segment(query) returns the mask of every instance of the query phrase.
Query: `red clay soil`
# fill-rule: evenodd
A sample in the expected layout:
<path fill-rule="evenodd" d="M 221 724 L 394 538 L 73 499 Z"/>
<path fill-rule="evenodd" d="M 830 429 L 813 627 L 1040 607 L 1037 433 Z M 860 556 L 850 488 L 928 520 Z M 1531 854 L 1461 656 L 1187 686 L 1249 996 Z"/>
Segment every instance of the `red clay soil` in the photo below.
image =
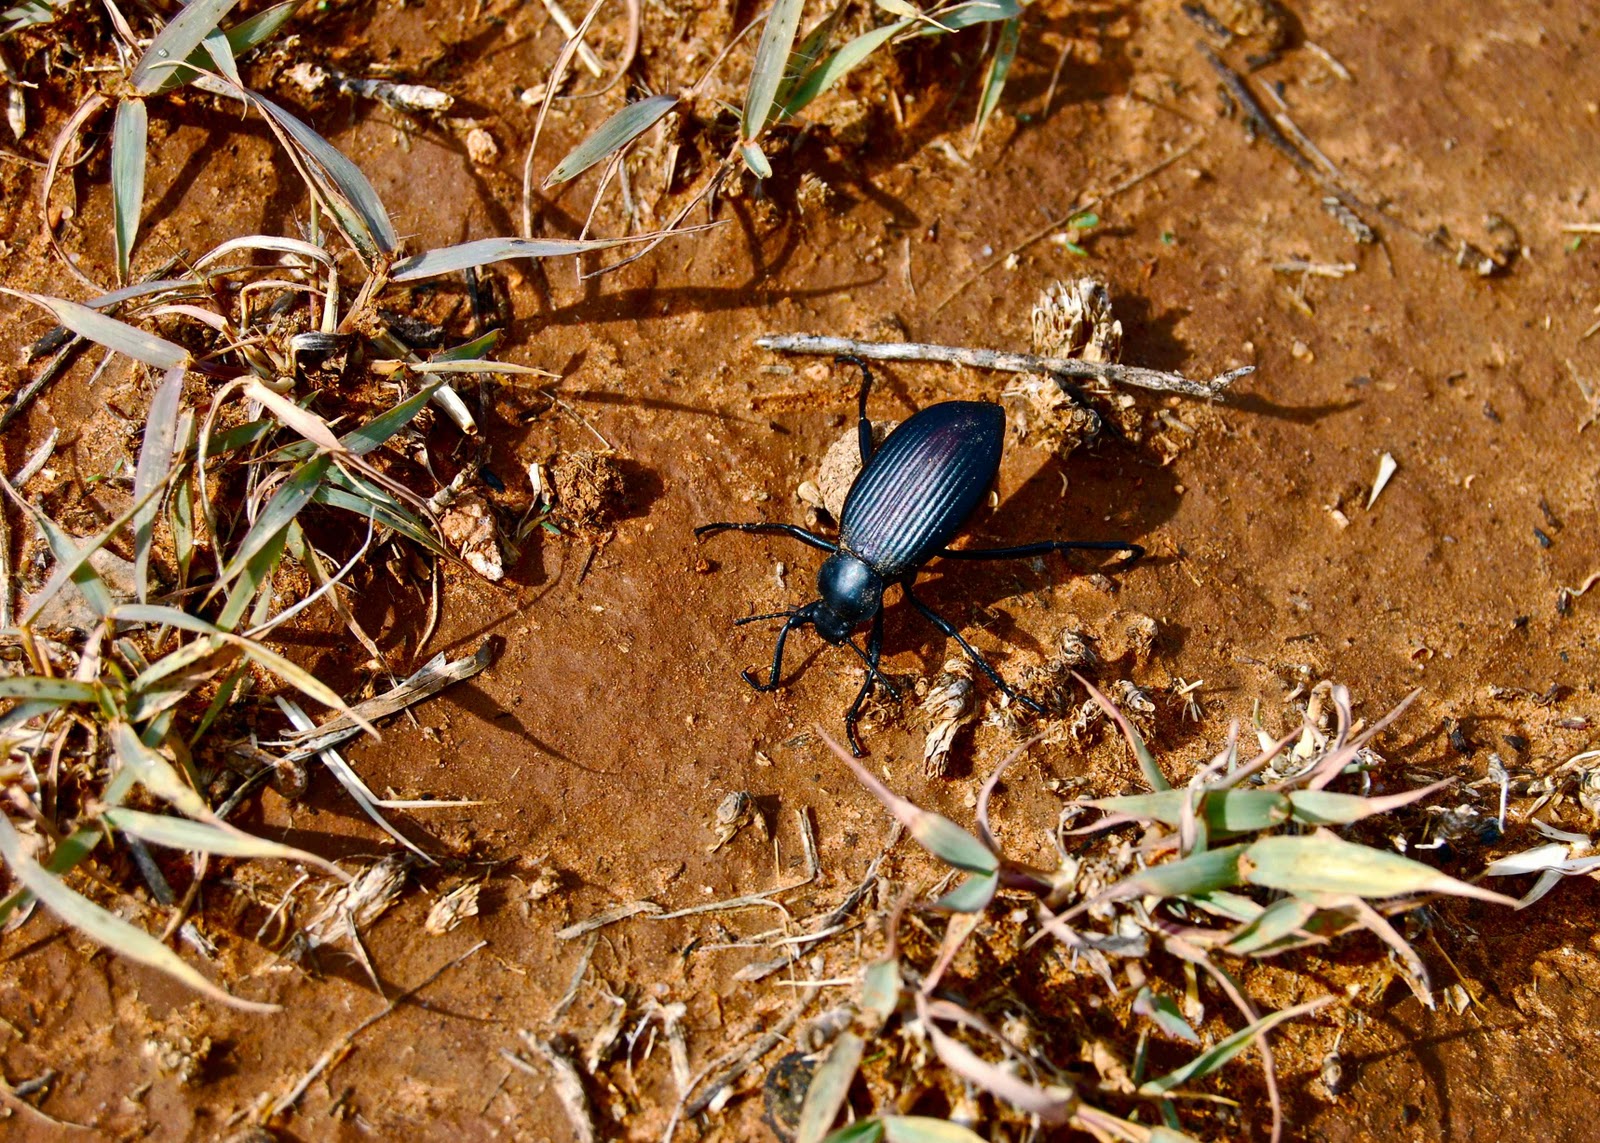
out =
<path fill-rule="evenodd" d="M 416 985 L 481 939 L 489 944 L 352 1041 L 280 1120 L 281 1138 L 571 1139 L 549 1084 L 504 1062 L 523 1028 L 589 1038 L 613 1010 L 604 992 L 686 1006 L 691 1066 L 698 1069 L 793 1004 L 794 989 L 736 983 L 733 972 L 764 953 L 694 949 L 774 927 L 771 910 L 624 922 L 602 930 L 585 983 L 560 1024 L 548 1023 L 585 943 L 555 938 L 561 926 L 638 897 L 674 909 L 788 882 L 802 872 L 795 812 L 815 820 L 823 874 L 783 900 L 797 918 L 833 907 L 883 846 L 889 819 L 809 730 L 835 732 L 862 675 L 853 656 L 798 635 L 782 690 L 758 696 L 737 675 L 769 658 L 771 627 L 730 622 L 809 600 L 818 554 L 778 538 L 692 539 L 695 524 L 724 519 L 806 520 L 795 490 L 846 425 L 855 376 L 755 348 L 760 333 L 798 331 L 1027 350 L 1031 304 L 1049 282 L 1091 271 L 1109 283 L 1130 362 L 1202 376 L 1255 364 L 1225 402 L 1172 401 L 1166 445 L 1109 442 L 1064 458 L 1014 444 L 973 542 L 1129 537 L 1152 553 L 1108 587 L 1062 563 L 931 568 L 922 592 L 1015 678 L 1072 622 L 1117 653 L 1130 615 L 1158 621 L 1153 654 L 1107 670 L 1155 691 L 1203 679 L 1200 723 L 1163 700 L 1153 737 L 1175 778 L 1221 746 L 1232 717 L 1292 727 L 1291 691 L 1327 678 L 1347 684 L 1370 720 L 1418 686 L 1422 697 L 1380 746 L 1396 782 L 1485 778 L 1490 753 L 1537 774 L 1594 745 L 1600 600 L 1580 595 L 1561 616 L 1556 595 L 1600 568 L 1600 436 L 1579 379 L 1599 385 L 1600 237 L 1576 242 L 1562 224 L 1600 219 L 1600 20 L 1582 3 L 1297 3 L 1293 46 L 1249 77 L 1258 94 L 1280 84 L 1290 115 L 1363 199 L 1388 204 L 1382 246 L 1361 246 L 1321 204 L 1326 190 L 1223 111 L 1218 81 L 1178 5 L 1049 1 L 1030 10 L 1016 73 L 974 159 L 963 161 L 977 83 L 977 43 L 912 51 L 851 81 L 850 123 L 804 140 L 770 185 L 720 202 L 720 229 L 674 240 L 618 273 L 578 283 L 570 262 L 499 271 L 512 314 L 506 358 L 559 372 L 558 402 L 513 383 L 491 403 L 485 464 L 525 497 L 527 464 L 609 442 L 624 471 L 624 502 L 608 533 L 537 534 L 501 587 L 449 572 L 440 633 L 419 649 L 427 599 L 375 565 L 358 580 L 360 612 L 396 668 L 498 639 L 494 666 L 348 752 L 372 789 L 483 802 L 399 819 L 438 851 L 479 863 L 421 880 L 364 938 L 388 996 Z M 1276 1037 L 1292 1139 L 1593 1139 L 1600 970 L 1593 881 L 1573 879 L 1528 912 L 1447 904 L 1417 941 L 1439 987 L 1460 982 L 1476 1004 L 1424 1010 L 1368 937 L 1247 971 L 1245 980 L 1269 1008 L 1355 985 L 1354 998 Z M 239 1131 L 384 1002 L 348 955 L 326 954 L 316 977 L 258 944 L 246 887 L 274 902 L 290 870 L 232 868 L 199 917 L 223 953 L 206 971 L 242 995 L 285 1005 L 272 1019 L 232 1013 L 96 950 L 42 914 L 0 945 L 0 1066 L 11 1084 L 54 1070 L 44 1111 L 110 1138 L 213 1139 Z M 531 112 L 516 96 L 545 76 L 561 38 L 537 7 L 433 4 L 353 6 L 306 19 L 292 47 L 255 64 L 258 84 L 302 58 L 361 73 L 385 62 L 451 91 L 500 143 L 498 162 L 474 166 L 455 132 L 335 96 L 306 107 L 314 123 L 364 167 L 415 250 L 515 230 Z M 250 232 L 295 233 L 305 195 L 258 122 L 189 95 L 153 105 L 144 263 Z M 100 504 L 92 478 L 127 454 L 149 390 L 123 367 L 90 382 L 92 358 L 55 383 L 3 444 L 9 470 L 54 426 L 65 498 Z M 968 823 L 976 787 L 1016 738 L 995 724 L 958 739 L 954 777 L 922 776 L 920 726 L 909 705 L 876 707 L 863 726 L 872 764 L 901 793 Z M 1099 795 L 1137 788 L 1137 768 L 1105 740 L 1038 746 L 995 806 L 1000 833 L 1017 857 L 1043 859 L 1060 802 L 1042 778 L 1083 779 Z M 386 841 L 321 773 L 302 802 L 265 793 L 243 824 L 340 860 L 386 853 Z M 0 273 L 9 287 L 73 293 L 38 232 L 39 170 L 1 158 Z M 596 1112 L 607 1136 L 657 1138 L 677 1097 L 661 1045 L 605 1069 Z M 646 5 L 641 75 L 657 89 L 694 77 L 735 16 Z M 997 399 L 1007 377 L 938 366 L 885 365 L 873 414 L 893 420 L 940 398 Z M 897 602 L 888 609 L 885 667 L 897 677 L 933 676 L 954 647 Z M 1084 257 L 1046 240 L 993 270 L 988 263 L 1097 194 L 1187 148 L 1182 159 L 1099 205 Z M 64 241 L 100 273 L 109 266 L 109 194 L 90 171 Z M 726 793 L 748 790 L 776 824 L 777 853 L 750 829 L 713 854 L 708 820 Z M 1505 272 L 1482 278 L 1417 239 L 1439 225 L 1489 251 L 1506 238 L 1489 214 L 1515 228 Z M 681 1138 L 761 1138 L 758 1073 L 723 1111 L 679 1128 Z M 421 928 L 435 892 L 486 873 L 480 914 L 442 937 Z M 290 649 L 351 691 L 360 659 L 332 621 Z M 1246 1101 L 1241 1121 L 1206 1128 L 1215 1137 L 1266 1137 L 1261 1080 L 1246 1057 L 1218 1088 Z M 545 167 L 621 102 L 609 97 L 559 108 L 540 147 Z M 543 217 L 549 233 L 576 234 L 596 184 L 591 174 L 558 194 Z M 72 93 L 40 89 L 23 151 L 42 157 Z M 12 385 L 38 315 L 8 298 L 1 353 Z M 1289 259 L 1358 265 L 1336 279 L 1274 272 Z M 411 301 L 434 317 L 462 311 L 455 286 Z M 928 873 L 903 842 L 887 868 L 899 883 Z M 606 9 L 599 47 L 614 59 L 623 17 Z M 1344 1078 L 1335 1095 L 1318 1075 L 1336 1040 Z M 1399 467 L 1371 508 L 1367 498 L 1385 452 Z M 66 1137 L 14 1116 L 9 1138 Z M 1538 841 L 1515 814 L 1502 850 Z M 622 231 L 614 191 L 595 225 Z M 1061 47 L 1070 53 L 1047 110 L 1046 91 Z M 430 440 L 446 456 L 459 439 L 441 423 Z M 560 871 L 554 893 L 529 892 L 546 870 Z M 1349 69 L 1341 79 L 1307 39 Z"/>

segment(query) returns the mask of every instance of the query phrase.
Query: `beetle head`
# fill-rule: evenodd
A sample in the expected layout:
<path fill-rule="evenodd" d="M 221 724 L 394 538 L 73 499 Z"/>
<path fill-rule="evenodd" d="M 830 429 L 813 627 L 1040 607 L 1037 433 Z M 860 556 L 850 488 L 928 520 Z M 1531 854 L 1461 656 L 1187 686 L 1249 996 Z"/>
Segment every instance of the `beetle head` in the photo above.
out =
<path fill-rule="evenodd" d="M 820 637 L 832 645 L 845 642 L 855 628 L 881 611 L 884 582 L 863 560 L 844 552 L 837 552 L 826 560 L 819 571 L 817 585 L 821 598 L 816 604 L 811 618 Z"/>

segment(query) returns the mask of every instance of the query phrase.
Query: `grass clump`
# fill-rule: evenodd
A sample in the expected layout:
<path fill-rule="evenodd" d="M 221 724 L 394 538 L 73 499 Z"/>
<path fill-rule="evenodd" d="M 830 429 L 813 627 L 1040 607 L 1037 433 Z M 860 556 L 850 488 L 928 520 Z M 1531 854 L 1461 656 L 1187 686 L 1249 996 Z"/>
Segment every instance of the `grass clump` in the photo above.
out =
<path fill-rule="evenodd" d="M 802 1143 L 980 1138 L 958 1121 L 1070 1126 L 1098 1138 L 1143 1143 L 1189 1139 L 1180 1106 L 1229 1104 L 1195 1086 L 1253 1045 L 1261 1050 L 1276 1139 L 1283 1119 L 1267 1033 L 1336 1002 L 1330 995 L 1264 1012 L 1225 964 L 1231 959 L 1268 957 L 1364 928 L 1393 950 L 1419 997 L 1432 1006 L 1426 968 L 1390 918 L 1445 894 L 1511 905 L 1511 899 L 1337 832 L 1417 802 L 1445 783 L 1378 797 L 1329 789 L 1344 776 L 1361 774 L 1371 756 L 1366 747 L 1411 701 L 1357 735 L 1345 688 L 1331 689 L 1339 725 L 1325 741 L 1307 727 L 1246 757 L 1239 748 L 1237 724 L 1223 750 L 1183 785 L 1174 788 L 1136 730 L 1109 700 L 1085 682 L 1093 698 L 1120 728 L 1151 789 L 1149 793 L 1075 800 L 1055 833 L 1061 860 L 1055 869 L 1037 869 L 1006 857 L 991 828 L 989 805 L 996 786 L 1026 747 L 1007 758 L 984 783 L 976 805 L 976 834 L 895 794 L 840 746 L 828 743 L 908 833 L 959 879 L 920 912 L 947 916 L 935 955 L 908 955 L 903 943 L 908 895 L 889 918 L 886 953 L 863 970 L 852 1023 L 829 1047 L 806 1096 L 797 1137 Z M 995 996 L 995 982 L 960 981 L 952 967 L 969 939 L 988 929 L 988 956 L 1052 949 L 1096 971 L 1139 1029 L 1131 1063 L 1123 1063 L 1102 1043 L 1071 999 L 1023 1001 L 1005 986 L 1000 1006 L 975 1003 L 974 990 Z M 1204 973 L 1230 1001 L 1243 1025 L 1204 1046 L 1193 1017 L 1195 972 Z M 931 1121 L 901 1115 L 908 1090 L 943 1089 L 951 1114 Z M 1189 974 L 1187 1010 L 1161 989 L 1157 972 L 1169 956 Z M 877 1109 L 867 1114 L 850 1092 L 858 1077 L 869 1078 Z M 1159 1072 L 1153 1062 L 1183 1044 L 1192 1045 L 1188 1059 Z M 1101 815 L 1094 823 L 1069 830 L 1069 823 L 1092 811 Z M 1112 841 L 1109 834 L 1137 826 L 1137 840 Z M 860 1117 L 834 1129 L 848 1102 Z M 917 1069 L 919 1061 L 941 1066 L 944 1080 Z M 884 1092 L 902 1093 L 898 1106 L 885 1106 Z M 1113 966 L 1121 964 L 1128 984 L 1119 986 Z M 1046 1014 L 1063 1006 L 1079 1019 Z M 990 1112 L 973 1102 L 977 1092 L 987 1097 Z M 1084 839 L 1104 842 L 1084 853 Z"/>

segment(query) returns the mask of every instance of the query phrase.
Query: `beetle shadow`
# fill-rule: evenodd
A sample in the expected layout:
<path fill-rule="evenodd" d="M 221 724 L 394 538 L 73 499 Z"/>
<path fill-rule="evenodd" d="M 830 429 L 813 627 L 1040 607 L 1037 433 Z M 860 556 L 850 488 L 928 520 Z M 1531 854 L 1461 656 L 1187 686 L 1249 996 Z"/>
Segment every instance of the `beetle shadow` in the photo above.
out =
<path fill-rule="evenodd" d="M 997 548 L 1050 540 L 1143 542 L 1175 513 L 1179 503 L 1176 471 L 1145 459 L 1128 446 L 1112 446 L 1090 452 L 1081 450 L 1063 458 L 1051 454 L 991 511 L 980 510 L 964 531 L 966 548 Z M 1032 596 L 1029 606 L 1050 607 L 1048 590 L 1072 576 L 1105 573 L 1115 585 L 1122 580 L 1117 553 L 1083 552 L 991 561 L 934 561 L 928 567 L 931 576 L 916 589 L 919 599 L 962 632 L 981 625 L 1002 644 L 1043 656 L 1049 651 L 998 606 Z M 910 606 L 892 606 L 885 647 L 916 647 L 929 669 L 952 651 L 941 634 Z M 984 655 L 998 669 L 1006 654 Z M 1039 450 L 1014 449 L 1010 457 L 1014 465 L 1018 455 Z M 1000 479 L 1002 491 L 1009 482 L 1006 465 Z M 1140 566 L 1162 561 L 1147 555 Z"/>

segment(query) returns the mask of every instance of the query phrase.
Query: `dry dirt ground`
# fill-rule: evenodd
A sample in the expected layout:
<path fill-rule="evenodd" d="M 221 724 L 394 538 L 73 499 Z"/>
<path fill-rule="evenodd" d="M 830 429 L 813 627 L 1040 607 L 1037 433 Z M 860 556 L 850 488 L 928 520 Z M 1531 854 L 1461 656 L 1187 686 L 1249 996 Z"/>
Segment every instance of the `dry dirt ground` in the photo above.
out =
<path fill-rule="evenodd" d="M 1048 0 L 1030 10 L 1017 70 L 975 159 L 962 159 L 976 90 L 976 44 L 910 53 L 853 81 L 840 123 L 783 157 L 772 185 L 721 202 L 722 228 L 670 243 L 619 273 L 578 284 L 570 263 L 501 270 L 513 360 L 560 372 L 556 405 L 530 387 L 502 390 L 487 426 L 489 468 L 520 483 L 530 462 L 608 442 L 624 460 L 627 505 L 608 535 L 541 536 L 499 589 L 452 571 L 434 652 L 500 641 L 494 666 L 349 753 L 373 789 L 482 800 L 480 806 L 401 819 L 439 851 L 480 863 L 429 876 L 364 936 L 389 995 L 417 984 L 481 939 L 489 945 L 353 1040 L 280 1121 L 281 1138 L 571 1138 L 548 1083 L 503 1061 L 523 1028 L 589 1037 L 612 1011 L 604 992 L 686 1006 L 690 1061 L 696 1069 L 790 1007 L 796 990 L 731 979 L 755 953 L 707 948 L 773 925 L 769 910 L 622 922 L 604 930 L 575 1003 L 550 1026 L 585 943 L 555 938 L 561 926 L 639 897 L 675 910 L 797 877 L 796 810 L 816 822 L 822 876 L 783 900 L 798 918 L 833 907 L 882 847 L 889 821 L 808 729 L 836 730 L 861 673 L 846 654 L 797 636 L 783 690 L 757 696 L 737 676 L 770 656 L 771 631 L 730 621 L 808 599 L 816 553 L 776 539 L 724 537 L 697 547 L 690 529 L 716 519 L 806 520 L 794 491 L 845 426 L 854 377 L 754 347 L 762 332 L 805 331 L 1027 349 L 1030 305 L 1050 281 L 1091 271 L 1109 282 L 1130 362 L 1205 376 L 1245 363 L 1259 367 L 1222 403 L 1174 402 L 1161 437 L 1057 457 L 1022 443 L 1007 450 L 996 509 L 974 523 L 974 539 L 1133 538 L 1152 554 L 1108 589 L 1062 562 L 931 570 L 923 592 L 1015 677 L 1071 622 L 1117 654 L 1130 615 L 1158 620 L 1154 652 L 1107 668 L 1155 692 L 1202 679 L 1200 722 L 1163 697 L 1153 737 L 1176 774 L 1218 748 L 1233 717 L 1293 726 L 1292 691 L 1327 677 L 1348 684 L 1370 719 L 1418 686 L 1422 698 L 1380 747 L 1399 776 L 1484 779 L 1490 753 L 1537 774 L 1594 745 L 1600 601 L 1581 595 L 1560 615 L 1556 595 L 1600 568 L 1600 436 L 1581 380 L 1600 386 L 1600 236 L 1577 242 L 1561 226 L 1600 218 L 1600 18 L 1573 1 L 1296 3 L 1294 46 L 1252 75 L 1365 198 L 1390 204 L 1381 246 L 1360 246 L 1322 206 L 1323 188 L 1224 112 L 1218 82 L 1178 5 Z M 1429 1012 L 1389 973 L 1373 938 L 1249 971 L 1246 980 L 1274 1006 L 1356 983 L 1356 997 L 1277 1036 L 1294 1139 L 1593 1139 L 1600 968 L 1593 881 L 1574 878 L 1528 912 L 1447 904 L 1418 942 L 1439 986 L 1461 982 L 1477 1003 Z M 44 1110 L 113 1138 L 224 1138 L 384 1005 L 354 960 L 333 953 L 316 976 L 280 964 L 221 904 L 201 917 L 225 951 L 210 971 L 242 994 L 285 1005 L 274 1019 L 231 1014 L 95 950 L 42 915 L 3 943 L 0 1066 L 11 1084 L 54 1070 Z M 514 231 L 532 112 L 517 96 L 545 76 L 561 38 L 537 6 L 380 2 L 313 12 L 256 72 L 311 58 L 358 73 L 385 64 L 449 90 L 500 142 L 500 159 L 476 166 L 453 131 L 336 96 L 300 106 L 369 175 L 415 248 Z M 259 124 L 191 95 L 153 107 L 145 260 L 259 231 L 291 233 L 306 201 Z M 72 496 L 91 504 L 144 408 L 130 377 L 78 365 L 2 443 L 8 469 L 53 425 L 65 434 L 57 465 Z M 876 708 L 864 726 L 872 763 L 899 791 L 968 823 L 976 785 L 1015 739 L 993 724 L 959 739 L 953 777 L 925 779 L 911 704 Z M 1138 772 L 1113 741 L 1082 750 L 1065 741 L 1037 748 L 996 805 L 1001 834 L 1019 856 L 1043 855 L 1058 803 L 1043 778 L 1080 779 L 1099 794 L 1136 788 Z M 339 859 L 384 853 L 383 839 L 322 775 L 300 803 L 265 793 L 247 825 Z M 11 287 L 71 292 L 40 236 L 37 168 L 0 159 L 0 274 Z M 722 44 L 752 6 L 680 15 L 647 4 L 639 75 L 682 83 L 681 54 Z M 596 1089 L 605 1133 L 654 1138 L 675 1098 L 660 1047 Z M 997 399 L 1005 377 L 940 366 L 885 365 L 873 412 L 888 420 L 940 398 Z M 375 567 L 360 583 L 359 608 L 399 668 L 415 660 L 425 601 Z M 888 610 L 886 668 L 908 681 L 936 673 L 951 647 L 904 606 Z M 1168 167 L 1102 203 L 1083 258 L 1047 239 L 978 272 L 1072 207 L 1189 147 Z M 108 187 L 88 170 L 65 241 L 102 268 L 109 258 Z M 725 793 L 744 790 L 771 816 L 779 856 L 750 829 L 713 855 L 708 820 Z M 679 1138 L 761 1138 L 759 1076 Z M 434 893 L 486 873 L 480 915 L 442 937 L 422 932 Z M 1241 1119 L 1206 1129 L 1218 1137 L 1264 1136 L 1260 1074 L 1244 1059 L 1218 1087 L 1245 1101 Z M 332 626 L 291 648 L 325 678 L 353 688 L 360 664 Z M 1482 278 L 1417 240 L 1438 225 L 1510 259 L 1504 272 Z M 554 115 L 545 154 L 558 156 L 620 102 L 622 92 Z M 23 151 L 39 157 L 74 94 L 42 89 Z M 14 386 L 20 349 L 43 327 L 8 298 L 0 357 Z M 550 233 L 577 233 L 594 177 L 556 195 L 544 220 Z M 1341 279 L 1274 272 L 1290 258 L 1358 266 Z M 903 842 L 885 870 L 896 881 L 927 874 Z M 286 871 L 233 871 L 272 898 Z M 1318 1075 L 1336 1041 L 1344 1078 L 1335 1095 Z M 1385 452 L 1399 468 L 1372 507 L 1367 498 Z M 622 40 L 621 13 L 600 20 L 602 56 Z M 1070 53 L 1047 109 L 1049 79 L 1063 45 Z M 49 1136 L 14 1117 L 9 1138 Z M 1513 823 L 1506 846 L 1537 840 Z"/>

